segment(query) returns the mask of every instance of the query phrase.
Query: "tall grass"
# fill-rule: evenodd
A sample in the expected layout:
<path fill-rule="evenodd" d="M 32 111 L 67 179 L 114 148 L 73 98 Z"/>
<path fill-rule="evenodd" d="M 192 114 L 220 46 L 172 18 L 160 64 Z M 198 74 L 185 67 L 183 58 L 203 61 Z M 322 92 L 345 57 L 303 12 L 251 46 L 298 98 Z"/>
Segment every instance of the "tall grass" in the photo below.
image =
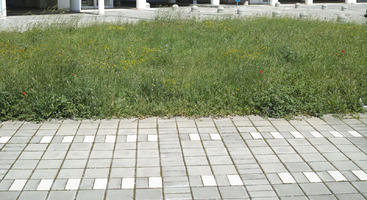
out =
<path fill-rule="evenodd" d="M 100 118 L 138 116 L 168 116 L 179 115 L 192 116 L 254 114 L 260 114 L 272 117 L 281 117 L 298 114 L 319 115 L 326 113 L 339 113 L 362 112 L 359 97 L 367 101 L 367 26 L 314 21 L 302 21 L 290 19 L 260 19 L 245 20 L 228 19 L 219 21 L 211 20 L 206 21 L 162 20 L 119 25 L 107 24 L 78 28 L 74 26 L 64 26 L 34 29 L 26 32 L 0 32 L 0 120 L 18 119 L 37 120 L 52 118 Z"/>

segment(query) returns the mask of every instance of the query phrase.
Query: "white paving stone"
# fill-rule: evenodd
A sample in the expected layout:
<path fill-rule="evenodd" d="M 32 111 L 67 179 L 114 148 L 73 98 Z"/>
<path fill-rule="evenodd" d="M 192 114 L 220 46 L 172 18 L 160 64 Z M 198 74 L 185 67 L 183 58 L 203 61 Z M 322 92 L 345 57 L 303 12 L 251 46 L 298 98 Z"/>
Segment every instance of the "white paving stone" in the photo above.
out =
<path fill-rule="evenodd" d="M 68 179 L 68 181 L 65 187 L 66 190 L 76 190 L 80 187 L 79 186 L 81 179 Z"/>
<path fill-rule="evenodd" d="M 361 135 L 356 131 L 347 131 L 354 137 L 362 137 L 362 135 Z"/>
<path fill-rule="evenodd" d="M 136 142 L 137 140 L 137 136 L 135 135 L 128 135 L 127 138 L 127 142 Z"/>
<path fill-rule="evenodd" d="M 162 186 L 162 178 L 160 177 L 149 177 L 149 188 L 161 188 Z"/>
<path fill-rule="evenodd" d="M 214 140 L 221 140 L 221 138 L 219 134 L 210 134 L 211 139 Z"/>
<path fill-rule="evenodd" d="M 190 140 L 195 141 L 199 141 L 200 139 L 200 138 L 199 134 L 189 134 Z"/>
<path fill-rule="evenodd" d="M 65 136 L 62 141 L 62 143 L 71 143 L 74 137 L 75 136 Z"/>
<path fill-rule="evenodd" d="M 250 133 L 254 140 L 255 139 L 262 139 L 263 138 L 261 134 L 258 132 L 250 132 Z"/>
<path fill-rule="evenodd" d="M 134 189 L 134 185 L 135 183 L 134 178 L 123 178 L 122 181 L 121 188 L 124 189 Z"/>
<path fill-rule="evenodd" d="M 95 136 L 85 136 L 83 142 L 84 143 L 93 143 L 94 141 Z"/>
<path fill-rule="evenodd" d="M 39 184 L 37 188 L 37 190 L 50 190 L 51 187 L 53 183 L 53 179 L 42 179 Z"/>
<path fill-rule="evenodd" d="M 276 139 L 280 139 L 285 138 L 278 132 L 270 132 L 272 136 Z"/>
<path fill-rule="evenodd" d="M 227 177 L 229 181 L 230 185 L 237 186 L 235 185 L 239 186 L 237 185 L 243 185 L 243 183 L 239 175 L 227 175 Z"/>
<path fill-rule="evenodd" d="M 105 143 L 114 143 L 116 139 L 116 136 L 106 136 L 105 141 Z"/>
<path fill-rule="evenodd" d="M 345 137 L 343 135 L 336 131 L 329 131 L 330 133 L 331 134 L 335 137 Z"/>
<path fill-rule="evenodd" d="M 285 183 L 296 183 L 296 182 L 290 173 L 278 173 L 278 175 L 284 184 Z"/>
<path fill-rule="evenodd" d="M 308 180 L 312 183 L 322 182 L 321 180 L 315 172 L 304 172 L 304 174 Z"/>
<path fill-rule="evenodd" d="M 360 170 L 352 170 L 352 171 L 354 174 L 355 175 L 362 181 L 366 181 L 367 179 L 367 175 L 364 171 Z"/>
<path fill-rule="evenodd" d="M 201 176 L 202 180 L 204 186 L 217 186 L 217 184 L 215 180 L 214 176 Z"/>
<path fill-rule="evenodd" d="M 106 189 L 107 183 L 107 179 L 103 178 L 98 178 L 97 180 L 96 178 L 93 186 L 93 189 Z"/>
<path fill-rule="evenodd" d="M 319 138 L 323 138 L 324 136 L 319 133 L 320 132 L 314 131 L 309 132 L 314 136 L 312 137 Z"/>
<path fill-rule="evenodd" d="M 9 141 L 10 137 L 6 136 L 2 136 L 1 138 L 0 136 L 0 142 L 1 144 L 6 143 Z"/>
<path fill-rule="evenodd" d="M 151 142 L 156 142 L 158 138 L 157 135 L 148 135 L 148 141 Z"/>
<path fill-rule="evenodd" d="M 43 136 L 40 142 L 41 143 L 50 143 L 53 137 L 54 136 Z"/>
<path fill-rule="evenodd" d="M 296 138 L 304 138 L 304 137 L 300 132 L 294 131 L 289 132 Z"/>
<path fill-rule="evenodd" d="M 9 189 L 9 191 L 21 191 L 24 187 L 27 181 L 28 180 L 14 180 L 14 181 Z"/>
<path fill-rule="evenodd" d="M 338 171 L 329 171 L 327 172 L 331 175 L 329 176 L 332 176 L 335 181 L 347 181 L 347 179 Z"/>

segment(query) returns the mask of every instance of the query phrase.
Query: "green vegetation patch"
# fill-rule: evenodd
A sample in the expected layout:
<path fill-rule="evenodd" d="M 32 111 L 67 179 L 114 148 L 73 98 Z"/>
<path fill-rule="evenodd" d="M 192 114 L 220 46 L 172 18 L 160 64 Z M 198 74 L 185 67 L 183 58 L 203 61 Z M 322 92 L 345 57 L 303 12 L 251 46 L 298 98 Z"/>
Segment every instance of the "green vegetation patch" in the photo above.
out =
<path fill-rule="evenodd" d="M 230 19 L 218 21 L 172 20 L 159 20 L 120 25 L 106 24 L 78 28 L 74 26 L 54 26 L 42 29 L 38 28 L 25 32 L 0 32 L 0 120 L 20 119 L 37 120 L 52 118 L 99 118 L 141 116 L 206 116 L 259 114 L 271 117 L 281 117 L 302 114 L 318 116 L 327 113 L 345 113 L 362 112 L 359 98 L 367 102 L 367 27 L 363 25 L 347 24 L 303 20 L 258 18 L 245 20 Z"/>

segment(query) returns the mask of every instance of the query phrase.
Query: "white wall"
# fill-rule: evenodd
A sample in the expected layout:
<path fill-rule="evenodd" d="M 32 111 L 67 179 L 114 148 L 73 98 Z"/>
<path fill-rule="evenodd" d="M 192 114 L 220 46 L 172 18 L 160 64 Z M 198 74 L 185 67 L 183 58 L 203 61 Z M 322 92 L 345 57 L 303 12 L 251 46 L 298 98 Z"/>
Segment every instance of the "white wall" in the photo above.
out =
<path fill-rule="evenodd" d="M 0 0 L 0 17 L 5 16 L 6 16 L 6 0 Z"/>
<path fill-rule="evenodd" d="M 58 5 L 57 3 L 58 9 L 65 9 L 69 10 L 70 8 L 70 0 L 58 0 Z"/>

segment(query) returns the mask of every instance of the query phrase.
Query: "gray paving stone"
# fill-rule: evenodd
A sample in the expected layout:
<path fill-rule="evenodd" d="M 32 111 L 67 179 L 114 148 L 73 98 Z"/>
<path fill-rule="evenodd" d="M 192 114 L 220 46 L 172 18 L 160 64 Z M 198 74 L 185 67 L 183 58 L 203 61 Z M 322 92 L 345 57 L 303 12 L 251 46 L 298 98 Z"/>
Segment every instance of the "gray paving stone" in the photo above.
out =
<path fill-rule="evenodd" d="M 61 160 L 40 160 L 38 164 L 37 168 L 42 169 L 56 169 L 60 168 L 61 164 L 62 164 L 63 160 L 59 159 Z"/>
<path fill-rule="evenodd" d="M 296 184 L 282 184 L 280 185 L 273 185 L 274 188 L 279 196 L 291 196 L 304 195 L 302 191 L 298 185 Z"/>
<path fill-rule="evenodd" d="M 328 187 L 332 192 L 332 193 L 336 194 L 353 193 L 357 193 L 357 190 L 348 182 L 329 182 L 331 183 L 326 183 L 326 184 Z"/>
<path fill-rule="evenodd" d="M 221 198 L 218 190 L 216 187 L 193 187 L 192 190 L 194 198 L 195 199 L 219 199 Z"/>
<path fill-rule="evenodd" d="M 76 191 L 50 191 L 50 193 L 47 199 L 48 200 L 74 200 L 76 195 Z"/>
<path fill-rule="evenodd" d="M 0 194 L 2 200 L 15 200 L 20 193 L 21 192 L 15 192 L 1 191 Z"/>
<path fill-rule="evenodd" d="M 79 200 L 100 200 L 104 199 L 104 196 L 105 190 L 80 190 L 77 195 L 76 199 Z"/>
<path fill-rule="evenodd" d="M 352 182 L 353 185 L 362 193 L 366 192 L 367 190 L 367 182 L 365 181 L 360 181 L 356 182 Z"/>
<path fill-rule="evenodd" d="M 304 184 L 299 184 L 300 186 L 307 195 L 316 195 L 331 194 L 331 193 L 323 183 L 302 183 Z"/>
<path fill-rule="evenodd" d="M 23 191 L 19 197 L 18 199 L 21 200 L 45 200 L 48 192 L 46 191 Z"/>
<path fill-rule="evenodd" d="M 242 186 L 221 186 L 219 188 L 222 198 L 227 199 L 227 198 L 230 199 L 230 198 L 235 199 L 244 199 L 249 197 L 244 187 Z"/>
<path fill-rule="evenodd" d="M 133 199 L 133 190 L 107 190 L 106 200 L 128 200 Z"/>
<path fill-rule="evenodd" d="M 58 175 L 58 178 L 81 178 L 83 174 L 84 170 L 85 169 L 61 169 Z"/>
<path fill-rule="evenodd" d="M 340 200 L 363 200 L 367 198 L 364 197 L 360 194 L 337 194 L 336 197 Z"/>
<path fill-rule="evenodd" d="M 158 200 L 163 199 L 162 194 L 162 190 L 160 189 L 136 189 L 136 200 Z"/>

